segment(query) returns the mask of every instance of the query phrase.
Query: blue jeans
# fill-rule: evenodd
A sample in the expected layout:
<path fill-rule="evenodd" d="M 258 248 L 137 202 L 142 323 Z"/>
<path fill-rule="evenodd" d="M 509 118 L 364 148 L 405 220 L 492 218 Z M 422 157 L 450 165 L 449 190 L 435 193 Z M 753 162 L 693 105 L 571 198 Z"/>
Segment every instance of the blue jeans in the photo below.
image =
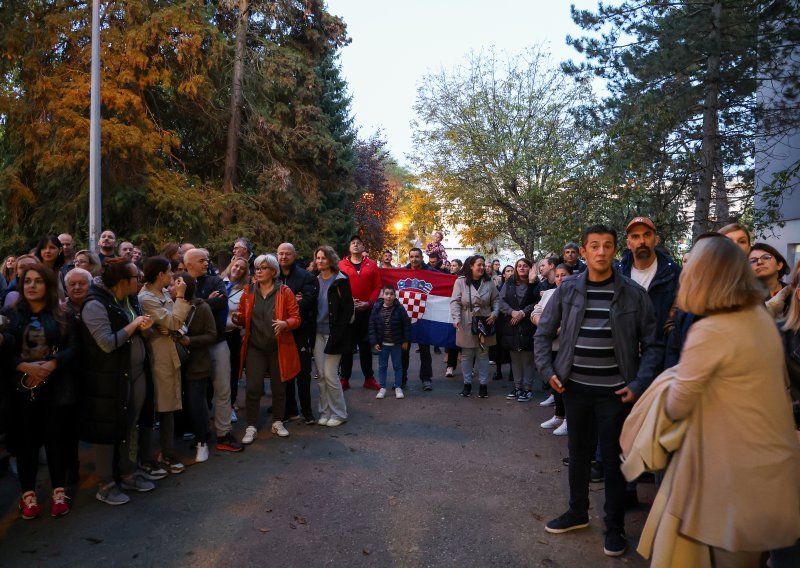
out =
<path fill-rule="evenodd" d="M 381 388 L 386 388 L 387 381 L 388 365 L 389 360 L 391 357 L 393 371 L 395 376 L 394 385 L 396 389 L 401 387 L 403 374 L 402 357 L 402 348 L 401 344 L 387 345 L 383 344 L 380 351 L 378 352 L 379 358 L 379 381 Z"/>

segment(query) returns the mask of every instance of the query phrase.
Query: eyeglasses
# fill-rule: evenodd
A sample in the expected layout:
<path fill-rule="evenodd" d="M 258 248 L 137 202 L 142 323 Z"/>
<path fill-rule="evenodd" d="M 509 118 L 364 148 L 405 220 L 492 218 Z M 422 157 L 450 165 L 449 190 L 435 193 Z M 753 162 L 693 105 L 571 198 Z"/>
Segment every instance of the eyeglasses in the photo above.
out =
<path fill-rule="evenodd" d="M 260 271 L 271 270 L 273 269 L 269 266 L 257 266 L 259 267 L 255 267 L 255 271 Z"/>
<path fill-rule="evenodd" d="M 774 259 L 773 255 L 767 253 L 758 257 L 749 258 L 748 260 L 751 265 L 755 265 L 760 262 L 767 262 Z"/>

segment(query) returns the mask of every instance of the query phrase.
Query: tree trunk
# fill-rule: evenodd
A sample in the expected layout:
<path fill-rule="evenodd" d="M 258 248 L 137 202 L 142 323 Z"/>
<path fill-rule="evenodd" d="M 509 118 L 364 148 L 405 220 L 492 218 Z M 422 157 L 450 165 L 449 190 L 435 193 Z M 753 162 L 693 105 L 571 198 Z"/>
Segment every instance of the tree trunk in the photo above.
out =
<path fill-rule="evenodd" d="M 720 59 L 720 27 L 722 6 L 721 1 L 715 1 L 711 9 L 711 30 L 708 37 L 709 53 L 707 60 L 707 72 L 705 84 L 705 95 L 702 131 L 701 161 L 702 173 L 695 201 L 695 208 L 692 229 L 693 238 L 710 229 L 710 221 L 709 217 L 712 189 L 716 170 L 721 168 L 717 168 L 716 161 L 719 155 L 718 111 L 719 107 Z"/>
<path fill-rule="evenodd" d="M 231 98 L 230 109 L 230 120 L 228 128 L 223 181 L 223 192 L 228 193 L 233 193 L 235 189 L 238 154 L 239 133 L 241 124 L 241 112 L 243 100 L 243 75 L 249 16 L 249 0 L 238 0 L 238 12 Z M 232 221 L 232 213 L 230 207 L 224 209 L 223 220 L 228 223 Z"/>
<path fill-rule="evenodd" d="M 714 197 L 715 224 L 714 229 L 718 229 L 730 223 L 730 218 L 728 194 L 723 168 L 723 161 L 718 151 L 716 162 L 717 168 L 715 172 Z"/>

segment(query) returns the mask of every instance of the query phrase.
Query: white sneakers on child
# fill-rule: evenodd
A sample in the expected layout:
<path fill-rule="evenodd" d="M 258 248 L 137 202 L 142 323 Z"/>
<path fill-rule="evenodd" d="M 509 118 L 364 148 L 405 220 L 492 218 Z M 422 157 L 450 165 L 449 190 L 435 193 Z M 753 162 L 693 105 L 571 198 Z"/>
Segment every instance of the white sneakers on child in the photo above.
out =
<path fill-rule="evenodd" d="M 377 399 L 381 399 L 385 398 L 386 394 L 386 388 L 380 388 L 376 396 Z"/>
<path fill-rule="evenodd" d="M 395 390 L 395 395 L 396 399 L 402 399 L 404 398 L 404 394 L 401 388 L 400 387 L 396 387 Z"/>

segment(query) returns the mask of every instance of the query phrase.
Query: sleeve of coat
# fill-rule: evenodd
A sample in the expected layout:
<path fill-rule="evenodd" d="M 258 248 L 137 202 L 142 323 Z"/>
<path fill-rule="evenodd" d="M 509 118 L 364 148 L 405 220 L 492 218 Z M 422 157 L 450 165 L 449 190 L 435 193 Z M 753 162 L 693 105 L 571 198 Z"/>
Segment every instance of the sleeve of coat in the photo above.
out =
<path fill-rule="evenodd" d="M 197 309 L 190 328 L 190 334 L 186 336 L 189 338 L 189 347 L 209 347 L 217 342 L 216 324 L 210 307 L 206 303 L 197 304 Z M 192 332 L 198 332 L 193 335 Z"/>
<path fill-rule="evenodd" d="M 690 414 L 705 391 L 709 383 L 717 375 L 717 371 L 726 356 L 726 340 L 725 333 L 718 333 L 713 323 L 706 319 L 696 323 L 691 329 L 686 340 L 677 369 L 677 377 L 671 384 L 668 391 L 665 406 L 667 414 L 672 420 L 679 420 L 685 418 Z"/>
<path fill-rule="evenodd" d="M 492 314 L 496 320 L 499 316 L 500 310 L 500 302 L 499 298 L 501 293 L 494 287 L 490 296 L 490 301 L 492 310 Z"/>
<path fill-rule="evenodd" d="M 339 288 L 341 295 L 340 300 L 341 318 L 345 321 L 352 323 L 354 314 L 354 302 L 352 294 L 352 291 L 349 279 L 345 279 Z"/>
<path fill-rule="evenodd" d="M 304 312 L 311 313 L 316 306 L 318 294 L 317 281 L 310 273 L 306 272 L 301 288 L 302 298 L 298 304 L 302 313 Z"/>
<path fill-rule="evenodd" d="M 297 329 L 302 323 L 299 306 L 298 305 L 295 296 L 287 286 L 283 286 L 281 291 L 285 302 L 288 315 L 287 320 L 288 328 L 291 330 Z"/>
<path fill-rule="evenodd" d="M 550 297 L 541 315 L 534 338 L 534 356 L 536 367 L 544 379 L 546 381 L 555 374 L 552 362 L 552 344 L 558 333 L 562 318 L 562 308 L 560 298 L 560 294 L 561 288 L 556 288 Z M 566 377 L 558 377 L 563 380 Z"/>
<path fill-rule="evenodd" d="M 171 311 L 166 308 L 164 304 L 151 294 L 147 293 L 139 296 L 139 300 L 143 313 L 149 316 L 153 320 L 153 324 L 162 327 L 171 331 L 177 331 L 183 326 L 191 306 L 190 302 L 182 299 L 175 302 Z"/>
<path fill-rule="evenodd" d="M 451 320 L 454 326 L 455 325 L 461 322 L 462 299 L 463 289 L 462 282 L 464 282 L 463 278 L 457 278 L 454 284 L 450 302 L 450 306 Z"/>
<path fill-rule="evenodd" d="M 499 308 L 501 313 L 510 317 L 514 311 L 507 301 L 506 298 L 508 291 L 511 287 L 509 286 L 504 286 L 502 293 L 499 294 Z"/>
<path fill-rule="evenodd" d="M 379 317 L 379 313 L 373 307 L 370 311 L 368 322 L 368 339 L 371 347 L 381 343 L 377 335 L 377 317 Z"/>

